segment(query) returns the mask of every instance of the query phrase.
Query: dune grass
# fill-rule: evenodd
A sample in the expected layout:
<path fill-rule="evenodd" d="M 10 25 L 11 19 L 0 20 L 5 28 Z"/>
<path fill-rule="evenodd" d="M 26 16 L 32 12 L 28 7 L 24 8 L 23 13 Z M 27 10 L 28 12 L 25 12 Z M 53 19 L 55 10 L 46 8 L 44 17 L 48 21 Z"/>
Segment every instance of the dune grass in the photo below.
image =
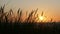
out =
<path fill-rule="evenodd" d="M 12 33 L 18 34 L 19 33 L 19 34 L 57 34 L 60 33 L 59 31 L 60 31 L 60 22 L 57 23 L 56 22 L 53 22 L 51 23 L 51 22 L 48 22 L 48 23 L 43 23 L 43 22 L 41 23 L 41 22 L 37 23 L 36 21 L 39 21 L 39 18 L 38 17 L 39 17 L 39 14 L 37 12 L 38 12 L 38 8 L 36 10 L 33 10 L 29 13 L 29 15 L 27 15 L 28 12 L 26 12 L 26 18 L 24 22 L 22 22 L 24 20 L 22 19 L 23 16 L 22 15 L 23 14 L 23 10 L 21 10 L 20 8 L 18 9 L 17 14 L 18 17 L 14 17 L 15 20 L 13 20 L 13 17 L 12 17 L 14 13 L 13 13 L 13 10 L 11 9 L 7 12 L 4 11 L 4 7 L 5 7 L 5 5 L 0 8 L 0 33 L 6 33 L 6 34 L 9 34 L 10 33 L 11 34 Z M 28 16 L 28 17 L 27 16 Z M 52 20 L 51 20 L 52 21 Z M 13 22 L 14 21 L 14 22 Z"/>

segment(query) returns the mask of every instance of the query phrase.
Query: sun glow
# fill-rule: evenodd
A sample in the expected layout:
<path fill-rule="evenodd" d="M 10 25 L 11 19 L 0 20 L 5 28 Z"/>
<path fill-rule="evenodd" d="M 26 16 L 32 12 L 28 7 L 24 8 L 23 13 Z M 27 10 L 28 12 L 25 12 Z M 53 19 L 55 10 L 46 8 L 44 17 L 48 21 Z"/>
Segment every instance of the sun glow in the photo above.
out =
<path fill-rule="evenodd" d="M 45 17 L 41 16 L 39 18 L 41 21 L 45 19 L 43 18 Z"/>

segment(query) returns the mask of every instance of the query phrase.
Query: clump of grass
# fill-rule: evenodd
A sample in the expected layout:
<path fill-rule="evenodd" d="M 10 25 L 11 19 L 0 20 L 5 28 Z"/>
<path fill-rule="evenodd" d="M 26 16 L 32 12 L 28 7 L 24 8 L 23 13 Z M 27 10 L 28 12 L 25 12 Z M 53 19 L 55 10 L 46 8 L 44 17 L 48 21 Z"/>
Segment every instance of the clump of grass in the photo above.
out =
<path fill-rule="evenodd" d="M 32 22 L 32 18 L 34 11 L 32 9 L 32 11 L 29 15 L 27 21 L 28 22 Z"/>
<path fill-rule="evenodd" d="M 5 7 L 4 9 L 5 6 L 5 4 L 4 6 L 0 8 L 0 23 L 2 21 L 3 17 L 5 17 L 4 20 L 6 22 L 13 22 L 14 21 L 12 16 L 14 15 L 12 14 L 14 14 L 12 9 L 9 10 L 9 12 L 4 12 Z M 38 7 L 36 10 L 32 10 L 29 14 L 28 16 L 27 13 L 29 12 L 26 12 L 26 17 L 24 22 L 29 22 L 27 23 L 32 22 L 36 22 L 37 17 L 38 19 L 37 15 Z M 15 22 L 22 22 L 23 21 L 22 17 L 23 15 L 22 14 L 23 12 L 24 11 L 19 8 L 17 12 L 17 17 L 14 18 L 15 20 Z"/>
<path fill-rule="evenodd" d="M 10 8 L 9 14 L 12 15 L 13 14 L 13 10 L 11 9 Z"/>
<path fill-rule="evenodd" d="M 3 18 L 5 15 L 4 11 L 5 5 L 3 6 L 1 6 L 0 11 L 0 22 L 3 22 Z"/>
<path fill-rule="evenodd" d="M 18 16 L 18 22 L 21 22 L 22 21 L 21 17 L 22 19 L 22 10 L 20 10 L 20 7 L 17 12 Z"/>
<path fill-rule="evenodd" d="M 4 12 L 5 5 L 3 7 L 1 6 L 0 11 L 1 13 L 5 13 Z"/>
<path fill-rule="evenodd" d="M 33 21 L 34 23 L 37 17 L 38 19 L 37 15 L 38 7 L 35 11 L 33 19 Z"/>

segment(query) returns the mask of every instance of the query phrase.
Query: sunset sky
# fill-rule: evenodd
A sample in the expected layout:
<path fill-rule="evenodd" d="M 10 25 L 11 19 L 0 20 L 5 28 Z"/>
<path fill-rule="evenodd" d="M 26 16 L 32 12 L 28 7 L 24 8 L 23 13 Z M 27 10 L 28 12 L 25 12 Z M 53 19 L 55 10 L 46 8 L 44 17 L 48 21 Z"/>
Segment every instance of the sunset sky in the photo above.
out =
<path fill-rule="evenodd" d="M 5 3 L 6 7 L 5 5 L 5 11 L 9 11 L 10 7 L 11 8 L 15 11 L 19 10 L 17 9 L 20 8 L 24 11 L 29 11 L 29 12 L 33 9 L 37 9 L 38 7 L 38 10 L 39 16 L 43 10 L 44 11 L 44 15 L 47 16 L 47 19 L 53 18 L 55 21 L 59 21 L 60 19 L 60 0 L 0 0 L 0 7 L 4 5 Z"/>

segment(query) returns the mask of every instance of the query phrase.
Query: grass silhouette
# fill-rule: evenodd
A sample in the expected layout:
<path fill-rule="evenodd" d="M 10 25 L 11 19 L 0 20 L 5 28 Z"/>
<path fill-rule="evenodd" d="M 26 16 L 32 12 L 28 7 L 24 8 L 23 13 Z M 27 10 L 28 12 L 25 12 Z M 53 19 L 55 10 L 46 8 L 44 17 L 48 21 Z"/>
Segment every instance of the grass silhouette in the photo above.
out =
<path fill-rule="evenodd" d="M 42 22 L 36 23 L 38 22 L 35 22 L 39 20 L 37 12 L 38 11 L 38 7 L 36 10 L 33 10 L 29 13 L 28 18 L 27 15 L 28 12 L 26 12 L 26 16 L 27 18 L 26 18 L 24 22 L 22 22 L 22 13 L 23 11 L 19 8 L 17 12 L 18 17 L 14 18 L 15 20 L 13 20 L 12 21 L 13 17 L 12 19 L 13 11 L 11 8 L 9 12 L 4 12 L 4 10 L 5 4 L 4 6 L 0 8 L 0 33 L 4 34 L 2 33 L 11 34 L 11 33 L 15 34 L 13 33 L 18 34 L 56 34 L 60 33 L 59 30 L 60 32 L 60 22 L 55 23 L 57 22 L 54 22 L 50 23 L 52 22 L 44 23 L 43 22 L 41 23 Z M 10 19 L 8 18 L 11 18 L 11 20 Z M 52 21 L 52 20 L 51 19 L 51 21 Z M 13 23 L 13 21 L 14 21 L 14 22 Z"/>

